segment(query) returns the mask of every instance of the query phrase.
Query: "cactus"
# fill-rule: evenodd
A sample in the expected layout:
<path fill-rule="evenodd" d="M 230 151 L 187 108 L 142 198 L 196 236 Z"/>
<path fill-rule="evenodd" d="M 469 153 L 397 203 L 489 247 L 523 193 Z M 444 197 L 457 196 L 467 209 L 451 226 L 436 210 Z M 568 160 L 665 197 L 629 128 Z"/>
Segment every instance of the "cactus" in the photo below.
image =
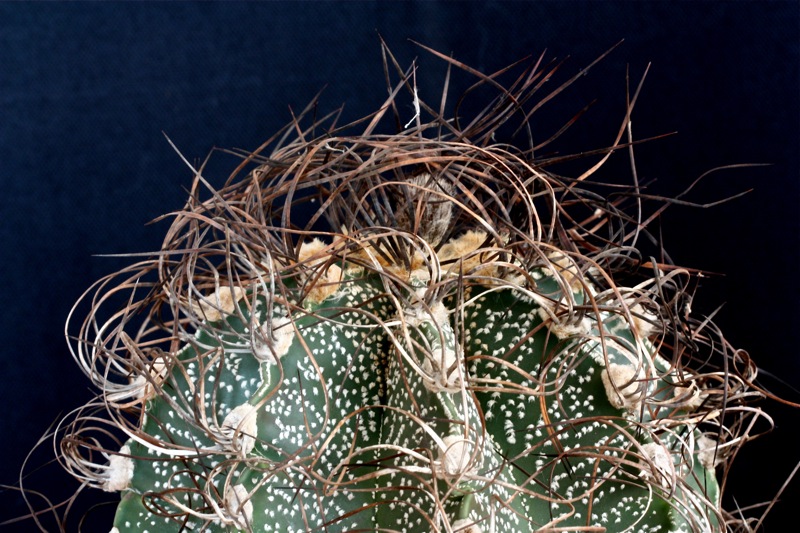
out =
<path fill-rule="evenodd" d="M 545 169 L 556 160 L 537 159 L 532 149 L 494 143 L 495 135 L 511 124 L 526 132 L 530 99 L 554 73 L 531 65 L 508 87 L 433 51 L 452 66 L 478 76 L 478 83 L 497 90 L 497 97 L 467 125 L 426 104 L 385 47 L 386 68 L 400 73 L 384 106 L 367 120 L 336 127 L 337 114 L 312 120 L 313 104 L 259 151 L 246 155 L 227 183 L 215 190 L 197 169 L 188 204 L 175 215 L 161 253 L 103 280 L 87 294 L 92 309 L 73 342 L 73 355 L 102 393 L 65 423 L 60 458 L 87 485 L 121 493 L 112 531 L 327 531 L 533 532 L 538 531 L 723 531 L 734 519 L 721 509 L 716 469 L 743 440 L 752 367 L 745 355 L 732 349 L 709 321 L 688 314 L 689 270 L 638 257 L 635 244 L 648 230 L 625 210 L 625 201 L 637 198 L 637 187 L 613 199 L 586 178 L 600 166 L 575 179 L 555 176 Z M 407 93 L 419 115 L 404 127 L 395 102 Z M 399 133 L 383 135 L 378 127 L 394 113 Z"/>

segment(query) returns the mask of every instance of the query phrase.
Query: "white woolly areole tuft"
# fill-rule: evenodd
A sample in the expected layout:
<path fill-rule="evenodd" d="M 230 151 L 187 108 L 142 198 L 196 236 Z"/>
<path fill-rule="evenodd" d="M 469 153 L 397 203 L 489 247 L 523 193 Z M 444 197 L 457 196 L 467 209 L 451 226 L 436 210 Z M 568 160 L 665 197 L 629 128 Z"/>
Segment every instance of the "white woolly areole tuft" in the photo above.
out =
<path fill-rule="evenodd" d="M 137 361 L 144 365 L 144 369 L 136 368 L 131 371 L 135 374 L 130 377 L 128 386 L 115 386 L 110 383 L 106 391 L 106 399 L 111 402 L 119 402 L 132 397 L 138 400 L 148 400 L 156 396 L 156 388 L 167 378 L 168 370 L 165 355 L 158 355 L 152 360 L 124 330 L 119 333 L 119 339 L 128 351 L 132 360 Z M 145 368 L 149 374 L 150 380 L 144 375 Z"/>
<path fill-rule="evenodd" d="M 448 313 L 447 309 L 442 302 L 437 301 L 427 309 L 421 308 L 407 308 L 404 312 L 404 318 L 408 326 L 417 327 L 426 322 L 432 322 L 436 325 L 441 328 L 449 324 Z"/>
<path fill-rule="evenodd" d="M 318 265 L 323 259 L 324 255 L 324 249 L 326 248 L 326 244 L 318 238 L 312 239 L 314 240 L 303 242 L 298 252 L 298 261 L 301 262 L 310 261 L 310 266 Z M 321 259 L 314 260 L 317 255 Z"/>
<path fill-rule="evenodd" d="M 343 273 L 340 266 L 333 264 L 328 266 L 323 276 L 318 279 L 314 288 L 309 292 L 308 297 L 311 301 L 317 302 L 321 302 L 338 291 L 343 277 Z"/>
<path fill-rule="evenodd" d="M 423 377 L 423 385 L 430 391 L 435 393 L 446 392 L 458 392 L 461 388 L 461 383 L 460 366 L 458 355 L 456 351 L 450 347 L 446 347 L 442 350 L 431 354 L 425 354 L 425 358 L 422 363 Z"/>
<path fill-rule="evenodd" d="M 511 258 L 511 265 L 519 266 L 519 271 L 505 263 L 498 262 L 499 258 L 494 239 L 490 240 L 484 231 L 468 230 L 466 233 L 451 239 L 438 250 L 437 255 L 440 263 L 451 263 L 444 275 L 451 276 L 458 276 L 464 273 L 468 274 L 474 282 L 487 287 L 497 286 L 510 287 L 525 287 L 527 283 L 526 276 L 521 273 L 524 269 L 517 258 Z M 507 240 L 507 235 L 502 239 Z"/>
<path fill-rule="evenodd" d="M 148 380 L 145 376 L 139 375 L 131 381 L 131 386 L 134 391 L 137 399 L 150 400 L 156 396 L 156 387 L 153 385 L 161 385 L 166 378 L 167 374 L 167 365 L 163 359 L 155 359 L 149 367 L 149 372 L 153 382 Z"/>
<path fill-rule="evenodd" d="M 646 390 L 646 384 L 639 382 L 642 378 L 642 372 L 633 366 L 629 365 L 622 365 L 614 363 L 609 363 L 607 367 L 602 370 L 601 377 L 608 399 L 612 406 L 620 409 L 637 410 L 645 396 Z"/>
<path fill-rule="evenodd" d="M 225 492 L 224 499 L 225 510 L 228 516 L 227 522 L 234 524 L 238 528 L 244 530 L 249 530 L 253 523 L 253 504 L 249 497 L 247 489 L 243 485 L 240 484 L 232 486 L 228 486 Z"/>
<path fill-rule="evenodd" d="M 295 336 L 295 331 L 290 318 L 286 316 L 272 319 L 269 324 L 265 323 L 260 326 L 260 333 L 259 338 L 254 339 L 252 348 L 255 358 L 260 361 L 274 364 L 288 352 L 291 346 Z"/>
<path fill-rule="evenodd" d="M 641 446 L 648 461 L 639 461 L 639 465 L 641 469 L 640 476 L 644 479 L 653 481 L 660 484 L 664 489 L 670 489 L 674 485 L 676 473 L 674 464 L 671 456 L 669 452 L 663 445 L 656 443 L 648 443 Z"/>
<path fill-rule="evenodd" d="M 301 246 L 298 252 L 298 262 L 306 263 L 309 269 L 307 275 L 314 284 L 306 296 L 307 300 L 318 303 L 324 301 L 325 299 L 338 291 L 343 275 L 341 267 L 335 264 L 328 265 L 322 273 L 316 272 L 316 269 L 322 268 L 323 263 L 327 262 L 330 258 L 330 254 L 326 252 L 327 246 L 321 239 L 316 238 L 309 242 L 304 242 Z"/>
<path fill-rule="evenodd" d="M 431 274 L 430 270 L 426 266 L 421 268 L 417 268 L 411 271 L 409 275 L 412 285 L 416 286 L 420 286 L 423 293 L 426 289 L 431 280 Z M 420 292 L 419 288 L 417 292 Z"/>
<path fill-rule="evenodd" d="M 134 469 L 134 460 L 126 455 L 130 455 L 131 451 L 128 445 L 123 445 L 118 453 L 122 455 L 112 455 L 109 459 L 109 463 L 105 475 L 105 481 L 102 487 L 103 491 L 112 492 L 120 491 L 128 488 L 133 477 Z"/>
<path fill-rule="evenodd" d="M 444 448 L 440 449 L 438 458 L 440 467 L 437 471 L 438 477 L 454 478 L 466 476 L 475 472 L 476 468 L 473 459 L 475 452 L 474 444 L 466 439 L 462 436 L 454 435 L 449 435 L 443 438 Z"/>
<path fill-rule="evenodd" d="M 453 523 L 451 527 L 454 533 L 482 533 L 481 528 L 473 521 L 467 518 L 462 518 Z"/>
<path fill-rule="evenodd" d="M 630 308 L 633 324 L 640 338 L 645 339 L 650 337 L 658 331 L 658 318 L 652 313 L 644 309 L 642 305 L 637 303 Z"/>
<path fill-rule="evenodd" d="M 221 427 L 223 434 L 231 440 L 231 444 L 233 451 L 237 451 L 244 457 L 253 450 L 255 443 L 255 437 L 257 433 L 257 409 L 252 405 L 245 403 L 231 410 L 225 418 Z"/>
<path fill-rule="evenodd" d="M 582 318 L 577 324 L 572 324 L 564 322 L 560 322 L 556 319 L 554 319 L 545 307 L 538 307 L 537 312 L 540 317 L 547 326 L 550 331 L 560 340 L 575 337 L 582 337 L 588 335 L 591 331 L 592 324 L 588 318 Z"/>
<path fill-rule="evenodd" d="M 109 533 L 120 533 L 118 528 L 114 527 L 113 526 Z"/>
<path fill-rule="evenodd" d="M 487 240 L 487 234 L 482 231 L 470 230 L 456 238 L 450 240 L 442 246 L 437 254 L 441 261 L 459 259 L 479 249 L 481 245 Z"/>
<path fill-rule="evenodd" d="M 215 322 L 220 320 L 225 316 L 232 314 L 236 307 L 236 303 L 245 295 L 245 291 L 240 287 L 221 286 L 211 295 L 201 298 L 196 302 L 192 302 L 191 306 L 194 312 L 201 317 L 210 322 Z"/>
<path fill-rule="evenodd" d="M 697 409 L 703 402 L 707 394 L 700 390 L 694 382 L 689 387 L 675 387 L 673 390 L 673 397 L 674 405 L 685 408 L 691 411 Z"/>
<path fill-rule="evenodd" d="M 448 309 L 440 302 L 436 302 L 428 308 L 405 308 L 404 313 L 404 320 L 408 327 L 420 327 L 426 324 L 430 324 L 437 328 L 441 329 L 445 337 L 445 344 L 431 351 L 431 353 L 425 352 L 421 364 L 423 384 L 429 391 L 436 393 L 443 392 L 455 392 L 461 389 L 461 360 L 459 346 L 452 346 L 452 339 L 447 339 L 448 334 L 453 334 L 449 324 Z"/>
<path fill-rule="evenodd" d="M 591 323 L 588 318 L 584 318 L 576 324 L 571 324 L 551 323 L 549 330 L 558 338 L 563 339 L 579 336 L 583 336 L 588 335 L 591 330 Z"/>
<path fill-rule="evenodd" d="M 707 469 L 713 471 L 715 467 L 723 462 L 722 450 L 719 449 L 717 441 L 703 435 L 697 439 L 696 444 L 698 461 Z"/>

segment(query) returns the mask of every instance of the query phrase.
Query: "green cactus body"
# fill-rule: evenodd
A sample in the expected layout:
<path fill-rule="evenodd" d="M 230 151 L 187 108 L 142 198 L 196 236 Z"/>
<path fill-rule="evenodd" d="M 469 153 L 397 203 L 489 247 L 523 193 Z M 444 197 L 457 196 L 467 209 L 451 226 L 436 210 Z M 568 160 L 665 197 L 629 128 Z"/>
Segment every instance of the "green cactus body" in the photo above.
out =
<path fill-rule="evenodd" d="M 128 442 L 133 475 L 123 494 L 114 525 L 120 532 L 197 530 L 214 531 L 527 531 L 597 527 L 615 531 L 691 531 L 716 529 L 717 486 L 713 473 L 702 466 L 689 442 L 696 429 L 685 423 L 654 432 L 652 421 L 668 412 L 647 403 L 672 379 L 653 347 L 620 316 L 623 307 L 601 312 L 602 324 L 586 315 L 573 324 L 560 323 L 554 303 L 549 316 L 542 303 L 563 301 L 564 280 L 541 268 L 529 273 L 529 287 L 471 284 L 460 295 L 453 294 L 458 276 L 444 276 L 435 282 L 409 278 L 403 305 L 384 288 L 381 275 L 342 264 L 342 276 L 321 300 L 268 306 L 268 298 L 249 288 L 240 291 L 220 290 L 241 298 L 214 323 L 213 334 L 201 329 L 179 355 L 181 372 L 171 372 L 146 407 L 144 433 L 171 445 L 167 451 L 142 441 Z M 640 364 L 638 383 L 617 383 L 627 408 L 612 405 L 600 374 L 612 363 L 628 369 Z M 650 466 L 639 462 L 648 450 L 656 450 Z M 588 297 L 578 288 L 571 298 L 581 305 Z M 434 284 L 440 289 L 437 300 L 425 301 Z M 260 331 L 263 341 L 253 340 L 253 331 Z M 218 428 L 215 435 L 202 434 L 208 428 Z"/>

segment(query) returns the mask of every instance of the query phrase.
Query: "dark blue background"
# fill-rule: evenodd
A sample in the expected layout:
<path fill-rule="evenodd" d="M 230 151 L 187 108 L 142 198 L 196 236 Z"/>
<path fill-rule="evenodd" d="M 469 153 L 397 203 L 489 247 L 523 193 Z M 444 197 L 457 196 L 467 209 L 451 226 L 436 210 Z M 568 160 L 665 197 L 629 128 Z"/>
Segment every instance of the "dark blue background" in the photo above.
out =
<path fill-rule="evenodd" d="M 626 42 L 572 89 L 543 109 L 541 127 L 561 123 L 595 97 L 600 100 L 558 145 L 564 153 L 601 147 L 611 143 L 624 114 L 626 65 L 637 82 L 648 62 L 654 63 L 632 120 L 638 138 L 676 131 L 680 134 L 636 149 L 640 179 L 658 179 L 658 192 L 675 195 L 706 169 L 734 163 L 772 163 L 771 167 L 731 171 L 711 176 L 691 198 L 707 202 L 752 187 L 755 191 L 743 199 L 710 210 L 672 209 L 664 216 L 666 246 L 677 262 L 727 274 L 704 282 L 694 308 L 705 313 L 727 302 L 718 319 L 730 341 L 754 355 L 762 367 L 798 388 L 800 384 L 800 356 L 798 352 L 800 235 L 797 210 L 800 205 L 800 36 L 800 5 L 796 2 L 547 2 L 317 3 L 0 3 L 0 409 L 0 483 L 13 483 L 25 455 L 54 420 L 90 397 L 88 383 L 71 360 L 63 336 L 63 325 L 72 302 L 95 280 L 127 262 L 93 255 L 157 250 L 166 226 L 144 224 L 162 213 L 180 208 L 192 176 L 162 135 L 163 130 L 190 161 L 201 160 L 213 146 L 253 149 L 290 119 L 289 108 L 301 109 L 324 85 L 323 110 L 345 103 L 345 119 L 355 119 L 375 109 L 385 97 L 378 31 L 405 65 L 423 52 L 405 40 L 410 37 L 487 72 L 527 55 L 571 56 L 562 71 L 564 80 L 622 38 Z M 730 493 L 742 507 L 771 497 L 800 458 L 795 428 L 800 411 L 777 407 L 778 430 L 743 453 L 731 480 Z M 417 77 L 423 96 L 435 101 L 443 64 L 425 57 Z M 23 511 L 14 492 L 0 492 L 1 521 Z M 50 471 L 53 482 L 31 481 L 32 486 L 63 497 L 65 479 Z M 777 506 L 769 524 L 794 519 L 796 510 L 786 503 Z M 798 499 L 800 479 L 791 485 L 787 500 Z M 605 172 L 626 168 L 624 155 Z M 221 157 L 217 178 L 224 178 L 226 159 Z M 49 457 L 44 452 L 31 458 L 40 465 Z M 104 495 L 86 494 L 85 501 L 101 501 Z"/>

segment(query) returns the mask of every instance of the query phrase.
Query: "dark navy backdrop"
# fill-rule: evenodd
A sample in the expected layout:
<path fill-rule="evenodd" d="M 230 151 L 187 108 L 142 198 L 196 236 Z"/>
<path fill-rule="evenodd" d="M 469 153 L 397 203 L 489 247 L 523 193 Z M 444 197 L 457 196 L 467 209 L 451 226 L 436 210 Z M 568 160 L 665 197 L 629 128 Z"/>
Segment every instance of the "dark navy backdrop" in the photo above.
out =
<path fill-rule="evenodd" d="M 345 104 L 345 118 L 354 119 L 374 109 L 385 96 L 377 32 L 381 33 L 404 64 L 423 52 L 405 40 L 412 38 L 488 72 L 529 54 L 571 57 L 562 71 L 571 75 L 623 37 L 626 42 L 573 89 L 543 110 L 552 125 L 567 118 L 596 96 L 601 100 L 565 138 L 559 149 L 576 151 L 605 146 L 612 140 L 623 114 L 626 64 L 637 81 L 649 60 L 654 63 L 632 121 L 638 137 L 676 131 L 679 135 L 637 149 L 640 178 L 658 178 L 661 193 L 677 193 L 703 171 L 725 164 L 769 162 L 771 167 L 727 172 L 708 179 L 693 199 L 709 201 L 753 186 L 753 194 L 713 210 L 673 209 L 665 216 L 665 242 L 678 262 L 729 274 L 704 283 L 695 309 L 707 312 L 728 301 L 718 320 L 734 344 L 748 349 L 766 369 L 797 387 L 800 383 L 798 261 L 800 257 L 799 192 L 800 8 L 798 2 L 679 2 L 319 3 L 0 3 L 0 385 L 0 483 L 13 483 L 25 455 L 52 421 L 91 396 L 86 381 L 69 357 L 62 331 L 71 304 L 92 281 L 125 263 L 92 255 L 156 250 L 165 227 L 144 225 L 159 214 L 181 207 L 191 175 L 163 137 L 164 131 L 190 161 L 202 159 L 213 146 L 253 149 L 290 118 L 288 107 L 301 108 L 324 86 L 323 109 Z M 742 456 L 729 488 L 739 505 L 749 505 L 772 495 L 800 457 L 794 426 L 800 419 L 800 411 L 777 409 L 778 430 Z M 426 60 L 417 80 L 430 99 L 443 70 L 440 63 Z M 23 510 L 14 492 L 0 492 L 1 521 Z M 62 478 L 54 474 L 53 482 L 32 484 L 63 497 Z M 785 502 L 776 509 L 771 524 L 796 514 Z M 768 454 L 767 468 L 751 466 L 759 454 Z M 35 465 L 48 460 L 42 453 L 32 458 Z M 789 488 L 796 500 L 800 481 Z"/>

